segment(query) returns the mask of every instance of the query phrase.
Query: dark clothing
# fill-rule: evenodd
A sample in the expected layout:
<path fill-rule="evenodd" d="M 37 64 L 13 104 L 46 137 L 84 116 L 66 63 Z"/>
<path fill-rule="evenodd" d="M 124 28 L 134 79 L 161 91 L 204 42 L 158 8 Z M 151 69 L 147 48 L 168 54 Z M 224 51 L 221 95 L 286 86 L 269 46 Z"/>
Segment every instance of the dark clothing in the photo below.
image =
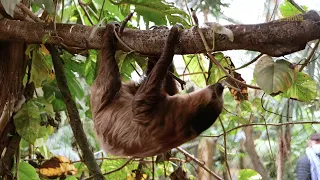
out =
<path fill-rule="evenodd" d="M 312 180 L 311 177 L 310 166 L 310 162 L 307 155 L 302 156 L 300 159 L 299 159 L 296 167 L 297 179 L 298 180 Z M 320 158 L 319 154 L 318 157 Z"/>
<path fill-rule="evenodd" d="M 301 157 L 298 161 L 296 168 L 297 180 L 311 180 L 310 167 L 310 162 L 307 156 L 308 155 L 305 155 Z"/>

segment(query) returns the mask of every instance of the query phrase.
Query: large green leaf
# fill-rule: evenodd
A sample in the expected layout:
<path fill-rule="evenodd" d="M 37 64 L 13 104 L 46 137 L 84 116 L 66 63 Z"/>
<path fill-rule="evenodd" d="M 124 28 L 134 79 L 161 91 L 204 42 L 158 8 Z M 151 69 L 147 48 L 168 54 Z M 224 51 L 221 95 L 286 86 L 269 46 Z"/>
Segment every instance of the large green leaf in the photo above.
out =
<path fill-rule="evenodd" d="M 36 174 L 36 169 L 34 167 L 27 163 L 22 161 L 22 162 L 19 163 L 18 170 L 18 180 L 38 180 L 40 179 L 37 173 Z"/>
<path fill-rule="evenodd" d="M 183 58 L 187 69 L 189 73 L 197 73 L 205 71 L 204 66 L 205 63 L 203 59 L 200 58 L 202 57 L 195 55 L 187 55 Z M 191 75 L 191 80 L 199 87 L 204 87 L 206 84 L 206 75 L 204 74 L 194 74 L 196 75 Z"/>
<path fill-rule="evenodd" d="M 55 11 L 55 6 L 53 2 L 54 1 L 42 0 L 34 0 L 33 2 L 41 6 L 43 5 L 44 6 L 46 11 L 51 14 L 53 14 Z"/>
<path fill-rule="evenodd" d="M 296 73 L 292 67 L 292 65 L 290 62 L 283 60 L 278 60 L 274 62 L 271 57 L 265 55 L 261 57 L 256 65 L 254 70 L 254 74 L 256 81 L 259 86 L 265 93 L 273 95 L 278 93 L 283 92 L 290 88 L 293 83 L 296 79 Z"/>
<path fill-rule="evenodd" d="M 185 20 L 188 18 L 188 14 L 172 5 L 167 3 L 162 0 L 121 0 L 116 4 L 119 4 L 120 9 L 123 15 L 126 16 L 130 13 L 130 6 L 134 4 L 135 10 L 135 12 L 139 15 L 143 16 L 144 21 L 148 23 L 149 21 L 153 22 L 157 25 L 167 25 L 167 20 L 168 20 L 170 24 L 174 24 L 179 23 L 184 24 L 182 25 L 187 26 L 189 25 L 187 21 Z"/>
<path fill-rule="evenodd" d="M 55 112 L 66 110 L 66 107 L 64 102 L 63 97 L 58 87 L 57 86 L 56 81 L 54 81 L 49 84 L 47 84 L 43 85 L 42 90 L 43 88 L 44 95 L 43 95 L 46 100 L 50 103 L 51 103 Z"/>
<path fill-rule="evenodd" d="M 124 81 L 128 81 L 131 80 L 131 74 L 134 70 L 134 59 L 129 55 L 132 53 L 126 53 L 121 51 L 117 51 L 116 56 L 117 61 L 118 59 L 118 65 L 122 80 Z"/>
<path fill-rule="evenodd" d="M 134 53 L 128 53 L 121 51 L 117 51 L 116 53 L 116 57 L 120 73 L 123 81 L 127 81 L 132 80 L 131 73 L 137 69 L 135 61 L 139 65 L 142 70 L 144 70 L 146 63 L 146 58 L 141 56 L 138 56 Z"/>
<path fill-rule="evenodd" d="M 216 83 L 219 79 L 225 76 L 227 76 L 226 75 L 223 70 L 222 70 L 214 64 L 213 64 L 211 68 L 210 69 L 210 76 L 208 80 L 208 85 Z M 224 54 L 220 52 L 214 54 L 215 59 L 224 67 L 229 67 L 231 63 L 229 58 L 224 57 Z"/>
<path fill-rule="evenodd" d="M 72 98 L 77 97 L 78 99 L 82 99 L 84 96 L 84 91 L 81 85 L 77 79 L 74 73 L 69 69 L 65 68 L 65 72 L 68 85 L 68 87 L 72 96 L 74 97 Z"/>
<path fill-rule="evenodd" d="M 4 8 L 8 15 L 9 14 L 12 18 L 13 16 L 14 10 L 17 4 L 20 3 L 21 0 L 2 0 L 0 1 Z"/>
<path fill-rule="evenodd" d="M 52 105 L 46 102 L 45 99 L 41 98 L 36 98 L 38 99 L 33 99 L 24 104 L 14 117 L 14 123 L 17 131 L 20 136 L 25 140 L 32 144 L 38 138 L 44 137 L 45 136 L 51 134 L 53 130 L 51 126 L 42 126 L 40 122 L 47 121 L 47 117 L 46 114 L 53 116 L 53 109 Z"/>
<path fill-rule="evenodd" d="M 124 17 L 120 11 L 119 12 L 119 8 L 118 6 L 113 4 L 108 0 L 93 0 L 92 2 L 95 8 L 100 11 L 101 8 L 102 10 L 102 6 L 103 2 L 105 3 L 103 7 L 103 10 L 107 10 L 107 13 L 110 13 L 112 17 L 117 18 L 122 21 L 128 14 L 125 14 Z"/>
<path fill-rule="evenodd" d="M 31 77 L 31 81 L 33 81 L 35 85 L 36 88 L 41 87 L 44 83 L 48 83 L 52 81 L 54 78 L 54 76 L 52 70 L 52 64 L 48 63 L 45 58 L 41 51 L 40 46 L 38 46 L 32 50 L 32 60 Z"/>
<path fill-rule="evenodd" d="M 83 75 L 85 79 L 87 84 L 89 85 L 93 85 L 92 84 L 95 78 L 96 67 L 96 63 L 90 58 L 86 58 L 88 59 L 86 60 L 84 66 L 84 70 Z"/>
<path fill-rule="evenodd" d="M 262 178 L 259 173 L 258 173 L 255 171 L 251 169 L 241 169 L 239 172 L 238 179 L 241 180 L 258 180 L 262 179 Z"/>
<path fill-rule="evenodd" d="M 287 1 L 289 0 L 285 0 L 284 2 L 280 4 L 279 9 L 282 16 L 286 18 L 292 16 L 303 13 L 300 11 L 293 5 L 289 2 Z M 307 6 L 301 6 L 305 11 L 309 11 L 308 10 Z"/>
<path fill-rule="evenodd" d="M 296 81 L 293 84 L 288 90 L 281 94 L 283 97 L 296 99 L 301 101 L 308 102 L 309 102 L 316 98 L 317 94 L 317 85 L 315 81 L 308 75 L 304 73 L 300 72 L 298 72 Z"/>
<path fill-rule="evenodd" d="M 128 173 L 129 175 L 132 171 L 133 170 L 137 168 L 138 164 L 137 162 L 132 162 L 125 166 L 120 170 L 110 174 L 106 175 L 106 179 L 126 179 L 127 175 Z M 116 160 L 107 160 L 103 161 L 101 168 L 101 171 L 104 172 L 108 172 L 115 169 L 119 168 L 122 165 L 128 160 L 125 159 L 120 159 Z"/>

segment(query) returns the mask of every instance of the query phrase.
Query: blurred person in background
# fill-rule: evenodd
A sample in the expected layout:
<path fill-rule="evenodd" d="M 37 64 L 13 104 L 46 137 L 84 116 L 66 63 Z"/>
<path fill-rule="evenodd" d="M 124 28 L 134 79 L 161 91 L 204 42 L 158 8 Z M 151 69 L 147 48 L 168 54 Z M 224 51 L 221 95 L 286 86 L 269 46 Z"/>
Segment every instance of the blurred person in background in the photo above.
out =
<path fill-rule="evenodd" d="M 301 157 L 298 161 L 296 168 L 297 178 L 297 180 L 320 180 L 320 133 L 316 133 L 312 135 L 311 136 L 309 140 L 308 146 L 305 151 L 307 153 Z"/>

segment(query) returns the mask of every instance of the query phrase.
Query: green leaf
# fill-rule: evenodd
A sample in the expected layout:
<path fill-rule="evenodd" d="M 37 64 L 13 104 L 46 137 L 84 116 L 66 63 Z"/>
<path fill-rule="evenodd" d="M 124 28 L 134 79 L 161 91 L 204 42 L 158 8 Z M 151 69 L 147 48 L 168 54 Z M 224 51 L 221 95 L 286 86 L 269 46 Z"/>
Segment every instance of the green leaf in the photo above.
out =
<path fill-rule="evenodd" d="M 53 1 L 43 0 L 34 0 L 34 4 L 35 3 L 41 6 L 44 5 L 45 9 L 48 13 L 53 14 L 55 11 L 54 5 Z"/>
<path fill-rule="evenodd" d="M 86 62 L 85 60 L 83 76 L 85 77 L 86 82 L 88 85 L 92 85 L 94 81 L 95 77 L 95 74 L 96 64 L 91 58 L 87 58 Z"/>
<path fill-rule="evenodd" d="M 60 18 L 62 18 L 61 21 L 63 23 L 67 23 L 76 22 L 71 20 L 77 19 L 76 18 L 75 16 L 74 18 L 76 7 L 74 6 L 68 6 L 64 8 L 63 11 L 63 16 Z"/>
<path fill-rule="evenodd" d="M 119 7 L 121 11 L 122 15 L 127 16 L 130 12 L 130 6 L 133 5 L 135 6 L 135 12 L 143 17 L 144 21 L 148 23 L 149 21 L 153 22 L 157 25 L 167 25 L 167 19 L 171 25 L 178 23 L 180 23 L 185 26 L 189 26 L 189 23 L 185 20 L 188 19 L 188 14 L 185 12 L 173 6 L 173 4 L 169 4 L 161 0 L 120 0 L 122 1 L 118 1 Z"/>
<path fill-rule="evenodd" d="M 62 111 L 66 110 L 66 107 L 64 102 L 63 97 L 58 87 L 57 86 L 56 81 L 54 81 L 49 84 L 47 84 L 43 85 L 42 90 L 43 88 L 44 95 L 43 95 L 46 100 L 50 103 L 51 103 L 55 112 Z"/>
<path fill-rule="evenodd" d="M 255 171 L 251 169 L 242 169 L 239 171 L 238 180 L 258 180 L 262 179 L 261 175 Z"/>
<path fill-rule="evenodd" d="M 70 176 L 65 179 L 66 180 L 79 180 L 74 176 Z"/>
<path fill-rule="evenodd" d="M 265 93 L 273 95 L 278 93 L 283 92 L 290 88 L 293 83 L 296 79 L 296 73 L 292 67 L 292 64 L 289 62 L 281 59 L 274 62 L 271 57 L 265 55 L 261 57 L 256 65 L 254 70 L 254 74 L 256 81 L 259 86 Z"/>
<path fill-rule="evenodd" d="M 129 14 L 125 14 L 124 17 L 119 10 L 119 7 L 118 6 L 113 4 L 108 0 L 92 0 L 93 4 L 96 8 L 97 9 L 101 10 L 102 8 L 103 1 L 104 3 L 103 10 L 107 10 L 106 13 L 110 13 L 112 17 L 116 17 L 120 19 L 121 21 Z"/>
<path fill-rule="evenodd" d="M 217 147 L 219 151 L 224 153 L 225 149 L 224 147 L 217 143 L 216 146 Z"/>
<path fill-rule="evenodd" d="M 244 102 L 243 100 L 240 104 L 240 107 L 241 111 L 252 112 L 252 105 L 250 101 L 246 100 Z"/>
<path fill-rule="evenodd" d="M 128 173 L 129 175 L 132 171 L 133 170 L 137 168 L 138 164 L 137 162 L 132 162 L 127 165 L 120 170 L 110 174 L 106 175 L 106 179 L 126 179 L 127 175 Z M 109 160 L 103 161 L 101 168 L 101 171 L 104 172 L 108 172 L 115 169 L 119 168 L 122 165 L 128 160 L 125 159 L 120 159 L 116 160 Z"/>
<path fill-rule="evenodd" d="M 15 8 L 18 3 L 20 3 L 21 0 L 1 0 L 1 4 L 2 4 L 4 8 L 7 13 L 8 14 L 12 17 L 13 17 L 14 11 Z"/>
<path fill-rule="evenodd" d="M 126 53 L 121 51 L 117 51 L 116 54 L 116 58 L 118 61 L 118 65 L 121 77 L 123 81 L 127 81 L 131 80 L 131 74 L 134 70 L 133 66 L 134 64 L 134 60 L 130 54 L 132 53 Z"/>
<path fill-rule="evenodd" d="M 64 62 L 64 66 L 66 70 L 70 70 L 74 72 L 78 73 L 82 75 L 84 74 L 84 63 L 86 59 L 82 56 L 81 55 L 75 56 L 65 51 L 64 52 L 62 58 Z"/>
<path fill-rule="evenodd" d="M 40 179 L 37 173 L 36 174 L 36 169 L 34 167 L 27 163 L 22 161 L 22 162 L 19 163 L 18 170 L 18 180 L 38 180 Z"/>
<path fill-rule="evenodd" d="M 303 13 L 296 8 L 296 7 L 286 0 L 282 3 L 281 3 L 279 8 L 281 15 L 285 18 L 296 15 Z M 305 11 L 309 11 L 308 10 L 307 6 L 301 6 Z"/>
<path fill-rule="evenodd" d="M 44 44 L 50 39 L 51 35 L 49 34 L 45 34 L 42 38 L 42 44 Z"/>
<path fill-rule="evenodd" d="M 45 58 L 40 49 L 40 46 L 36 47 L 38 48 L 33 49 L 32 54 L 32 61 L 31 76 L 30 80 L 34 82 L 36 88 L 41 87 L 44 83 L 48 83 L 52 81 L 54 79 L 54 75 L 52 69 L 52 64 L 48 63 Z"/>
<path fill-rule="evenodd" d="M 205 62 L 204 61 L 200 56 L 192 55 L 185 55 L 184 58 L 183 57 L 187 69 L 189 73 L 196 73 L 203 72 L 204 70 L 204 66 Z M 204 74 L 195 74 L 190 77 L 193 82 L 199 87 L 205 87 L 206 83 L 206 75 Z"/>
<path fill-rule="evenodd" d="M 68 85 L 68 87 L 72 96 L 75 97 L 79 98 L 77 99 L 82 99 L 84 96 L 84 91 L 81 85 L 78 81 L 74 73 L 69 69 L 65 68 L 66 77 Z"/>
<path fill-rule="evenodd" d="M 24 104 L 14 117 L 14 123 L 17 131 L 20 136 L 25 140 L 32 144 L 38 138 L 44 137 L 45 136 L 51 134 L 53 130 L 51 126 L 42 126 L 40 122 L 47 121 L 45 114 L 46 113 L 50 115 L 53 115 L 53 109 L 52 105 L 48 103 L 42 98 L 36 98 L 38 99 L 33 99 Z"/>
<path fill-rule="evenodd" d="M 208 84 L 213 84 L 217 82 L 218 82 L 219 79 L 225 76 L 225 73 L 219 68 L 218 68 L 214 63 L 210 69 L 210 74 L 211 74 L 208 80 Z M 220 53 L 215 53 L 214 58 L 224 67 L 229 67 L 231 63 L 229 58 L 225 58 L 223 53 L 219 52 Z"/>
<path fill-rule="evenodd" d="M 300 72 L 297 73 L 297 78 L 295 82 L 293 84 L 288 90 L 281 94 L 281 96 L 288 98 L 291 98 L 306 102 L 310 102 L 311 101 L 317 97 L 317 85 L 315 81 L 308 75 L 304 73 Z"/>
<path fill-rule="evenodd" d="M 241 116 L 230 116 L 227 118 L 231 121 L 235 121 L 241 124 L 248 124 L 249 123 L 248 119 L 244 118 Z"/>

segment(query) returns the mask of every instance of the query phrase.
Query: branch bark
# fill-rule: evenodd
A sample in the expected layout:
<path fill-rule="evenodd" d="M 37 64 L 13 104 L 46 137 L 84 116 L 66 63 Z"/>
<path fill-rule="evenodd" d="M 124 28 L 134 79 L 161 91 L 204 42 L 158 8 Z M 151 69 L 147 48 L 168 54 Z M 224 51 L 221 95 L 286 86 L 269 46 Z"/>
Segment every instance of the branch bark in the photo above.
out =
<path fill-rule="evenodd" d="M 266 23 L 251 25 L 229 25 L 225 27 L 232 29 L 234 36 L 234 42 L 230 42 L 225 35 L 217 35 L 215 40 L 216 44 L 215 51 L 222 51 L 236 49 L 243 49 L 261 52 L 273 56 L 280 56 L 292 53 L 304 49 L 307 42 L 320 38 L 320 15 L 315 11 L 309 11 L 308 13 L 289 18 L 282 19 Z M 57 24 L 56 36 L 52 36 L 45 42 L 50 44 L 63 45 L 85 49 L 100 49 L 103 27 L 97 28 L 75 24 Z M 160 55 L 167 35 L 169 31 L 161 29 L 151 30 L 143 30 L 125 29 L 121 36 L 121 40 L 126 44 L 117 42 L 117 50 L 130 51 L 124 44 L 139 53 L 147 55 Z M 40 44 L 45 36 L 49 34 L 54 34 L 53 25 L 46 23 L 24 22 L 5 19 L 0 21 L 0 41 L 7 41 L 22 40 L 30 44 Z M 195 29 L 185 29 L 180 37 L 178 47 L 175 51 L 176 54 L 192 54 L 205 52 L 205 48 L 198 33 Z M 212 46 L 212 34 L 210 28 L 201 28 L 210 46 Z"/>
<path fill-rule="evenodd" d="M 90 145 L 89 144 L 86 136 L 83 129 L 82 123 L 80 119 L 79 113 L 75 102 L 72 98 L 70 91 L 69 91 L 62 62 L 60 55 L 56 47 L 52 45 L 48 45 L 47 47 L 51 54 L 55 72 L 58 86 L 60 91 L 63 96 L 64 101 L 66 105 L 68 114 L 70 121 L 70 125 L 74 134 L 74 136 L 82 151 L 83 158 L 85 163 L 88 168 L 94 175 L 94 179 L 99 180 L 103 180 L 105 179 L 102 174 L 100 168 L 96 162 L 93 153 L 90 149 Z"/>

